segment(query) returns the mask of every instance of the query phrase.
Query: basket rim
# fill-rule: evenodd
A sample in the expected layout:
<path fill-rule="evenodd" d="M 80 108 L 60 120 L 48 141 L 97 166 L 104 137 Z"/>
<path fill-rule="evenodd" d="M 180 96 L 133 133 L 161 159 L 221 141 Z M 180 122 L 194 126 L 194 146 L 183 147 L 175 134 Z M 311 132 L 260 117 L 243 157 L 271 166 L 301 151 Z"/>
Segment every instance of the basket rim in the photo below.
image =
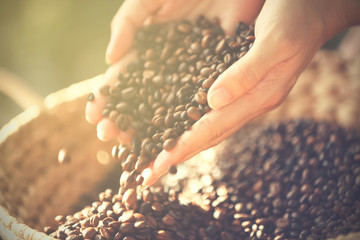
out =
<path fill-rule="evenodd" d="M 7 123 L 1 127 L 0 132 L 0 145 L 5 142 L 8 138 L 10 136 L 17 132 L 20 127 L 25 125 L 30 122 L 37 117 L 42 113 L 50 110 L 63 103 L 72 101 L 81 97 L 91 92 L 101 79 L 103 75 L 101 74 L 86 80 L 73 84 L 66 88 L 62 89 L 50 94 L 44 98 L 43 105 L 39 106 L 34 106 L 30 107 L 19 114 L 13 118 Z"/>
<path fill-rule="evenodd" d="M 41 115 L 41 114 L 49 111 L 64 103 L 73 101 L 80 98 L 93 91 L 94 87 L 98 85 L 101 80 L 102 76 L 101 74 L 89 79 L 73 84 L 66 88 L 62 89 L 50 94 L 44 98 L 43 104 L 30 107 L 13 118 L 7 123 L 0 128 L 0 146 L 6 142 L 12 135 L 16 134 L 21 127 L 25 126 Z M 10 215 L 8 211 L 5 207 L 0 205 L 0 235 L 4 240 L 11 239 L 25 239 L 30 240 L 39 239 L 43 240 L 54 239 L 42 232 L 32 228 L 27 225 L 19 221 L 14 217 Z"/>

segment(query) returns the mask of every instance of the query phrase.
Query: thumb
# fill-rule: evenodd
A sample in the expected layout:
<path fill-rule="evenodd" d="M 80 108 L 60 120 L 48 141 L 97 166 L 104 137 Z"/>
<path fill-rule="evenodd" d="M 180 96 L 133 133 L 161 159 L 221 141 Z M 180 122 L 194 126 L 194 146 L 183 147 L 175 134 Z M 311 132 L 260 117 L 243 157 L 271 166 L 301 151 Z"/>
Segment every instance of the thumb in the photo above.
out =
<path fill-rule="evenodd" d="M 255 40 L 254 44 L 247 54 L 236 62 L 220 75 L 208 91 L 208 103 L 211 108 L 216 109 L 226 106 L 250 90 L 254 88 L 269 71 L 280 62 L 285 61 L 283 54 L 279 54 L 278 48 L 270 45 L 264 41 L 259 41 Z"/>

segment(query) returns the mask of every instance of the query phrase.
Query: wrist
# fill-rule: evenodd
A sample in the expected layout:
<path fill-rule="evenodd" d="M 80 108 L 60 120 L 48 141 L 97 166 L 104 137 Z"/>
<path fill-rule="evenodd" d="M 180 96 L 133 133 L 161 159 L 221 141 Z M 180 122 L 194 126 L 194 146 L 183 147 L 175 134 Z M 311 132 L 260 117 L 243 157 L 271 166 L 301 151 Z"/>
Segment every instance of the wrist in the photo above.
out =
<path fill-rule="evenodd" d="M 360 24 L 360 0 L 331 0 L 333 1 L 328 1 L 329 5 L 329 15 L 325 17 L 328 19 L 327 24 L 329 28 L 327 32 L 328 32 L 329 38 L 341 31 L 351 26 L 355 25 Z"/>

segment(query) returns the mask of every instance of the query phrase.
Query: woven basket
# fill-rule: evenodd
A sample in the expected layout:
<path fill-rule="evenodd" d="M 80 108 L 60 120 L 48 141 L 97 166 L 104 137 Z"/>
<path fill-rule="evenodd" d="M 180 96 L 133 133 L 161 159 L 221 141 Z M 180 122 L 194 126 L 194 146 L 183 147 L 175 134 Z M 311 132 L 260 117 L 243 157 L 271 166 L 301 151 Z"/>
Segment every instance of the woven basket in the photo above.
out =
<path fill-rule="evenodd" d="M 43 108 L 37 107 L 30 108 L 12 120 L 2 128 L 0 135 L 1 139 L 0 152 L 1 156 L 0 163 L 0 228 L 1 236 L 6 239 L 48 239 L 45 235 L 37 231 L 42 229 L 46 225 L 55 225 L 54 216 L 58 214 L 70 214 L 74 209 L 75 204 L 82 198 L 86 197 L 90 198 L 96 196 L 97 185 L 106 178 L 106 174 L 117 164 L 111 161 L 109 155 L 114 142 L 102 143 L 96 137 L 95 127 L 85 122 L 84 113 L 86 96 L 91 90 L 95 82 L 99 81 L 98 77 L 80 83 L 50 95 L 45 99 Z M 58 155 L 60 149 L 66 149 L 72 159 L 69 163 L 59 164 Z"/>
<path fill-rule="evenodd" d="M 84 109 L 87 95 L 99 78 L 95 78 L 80 83 L 50 95 L 45 99 L 43 108 L 36 107 L 27 110 L 5 125 L 0 133 L 0 235 L 4 240 L 11 239 L 51 239 L 40 231 L 47 225 L 54 225 L 54 217 L 59 214 L 65 215 L 73 213 L 77 206 L 81 209 L 85 200 L 96 196 L 100 191 L 105 189 L 108 185 L 98 185 L 104 182 L 108 184 L 117 180 L 106 181 L 112 169 L 116 171 L 116 163 L 108 157 L 114 142 L 102 143 L 96 137 L 95 127 L 87 123 L 84 118 Z M 301 76 L 295 87 L 282 106 L 276 110 L 254 121 L 259 124 L 263 121 L 275 121 L 302 116 L 335 121 L 342 125 L 355 127 L 360 129 L 360 112 L 358 104 L 360 100 L 360 74 L 356 67 L 360 59 L 344 63 L 335 53 L 319 52 Z M 58 164 L 58 153 L 61 148 L 66 148 L 72 158 L 68 164 Z M 347 239 L 359 239 L 359 235 L 349 235 Z"/>

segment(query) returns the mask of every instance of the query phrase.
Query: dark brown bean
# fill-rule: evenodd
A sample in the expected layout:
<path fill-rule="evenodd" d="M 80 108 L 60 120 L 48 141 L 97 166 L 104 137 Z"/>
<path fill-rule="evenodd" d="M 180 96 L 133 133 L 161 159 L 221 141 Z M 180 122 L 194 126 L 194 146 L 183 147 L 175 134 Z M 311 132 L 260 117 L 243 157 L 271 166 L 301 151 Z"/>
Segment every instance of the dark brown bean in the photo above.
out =
<path fill-rule="evenodd" d="M 214 69 L 208 67 L 204 67 L 206 68 L 201 69 L 200 73 L 202 77 L 206 77 L 205 78 L 209 77 L 210 74 L 214 72 Z"/>
<path fill-rule="evenodd" d="M 115 124 L 120 130 L 125 131 L 127 130 L 130 125 L 130 123 L 131 121 L 129 116 L 124 114 L 119 114 L 117 118 L 116 119 Z"/>
<path fill-rule="evenodd" d="M 163 149 L 167 151 L 168 151 L 175 147 L 176 143 L 177 140 L 174 138 L 169 138 L 165 140 L 163 145 Z"/>
<path fill-rule="evenodd" d="M 82 232 L 84 238 L 86 238 L 90 239 L 94 237 L 96 233 L 96 232 L 95 228 L 91 227 L 86 227 L 88 228 L 85 228 Z"/>
<path fill-rule="evenodd" d="M 184 23 L 180 23 L 177 27 L 177 30 L 182 33 L 186 34 L 190 33 L 192 29 L 192 25 L 186 22 L 182 22 Z"/>
<path fill-rule="evenodd" d="M 120 216 L 119 221 L 122 222 L 131 222 L 134 218 L 133 213 L 134 215 L 134 211 L 132 210 L 126 210 L 128 211 L 124 211 L 122 215 Z"/>
<path fill-rule="evenodd" d="M 201 117 L 201 112 L 199 108 L 195 107 L 190 107 L 186 112 L 187 116 L 191 119 L 195 121 L 199 120 Z"/>
<path fill-rule="evenodd" d="M 87 101 L 91 102 L 95 100 L 95 96 L 94 93 L 90 93 L 87 98 Z"/>
<path fill-rule="evenodd" d="M 104 96 L 109 96 L 110 94 L 109 89 L 110 91 L 110 86 L 109 85 L 105 85 L 99 89 L 99 92 Z"/>
<path fill-rule="evenodd" d="M 200 90 L 199 89 L 195 95 L 195 101 L 199 104 L 206 104 L 207 102 L 207 94 L 204 92 Z"/>
<path fill-rule="evenodd" d="M 202 84 L 202 86 L 205 90 L 206 89 L 210 88 L 215 81 L 214 78 L 208 77 L 210 78 L 208 78 L 205 80 L 204 81 Z"/>

